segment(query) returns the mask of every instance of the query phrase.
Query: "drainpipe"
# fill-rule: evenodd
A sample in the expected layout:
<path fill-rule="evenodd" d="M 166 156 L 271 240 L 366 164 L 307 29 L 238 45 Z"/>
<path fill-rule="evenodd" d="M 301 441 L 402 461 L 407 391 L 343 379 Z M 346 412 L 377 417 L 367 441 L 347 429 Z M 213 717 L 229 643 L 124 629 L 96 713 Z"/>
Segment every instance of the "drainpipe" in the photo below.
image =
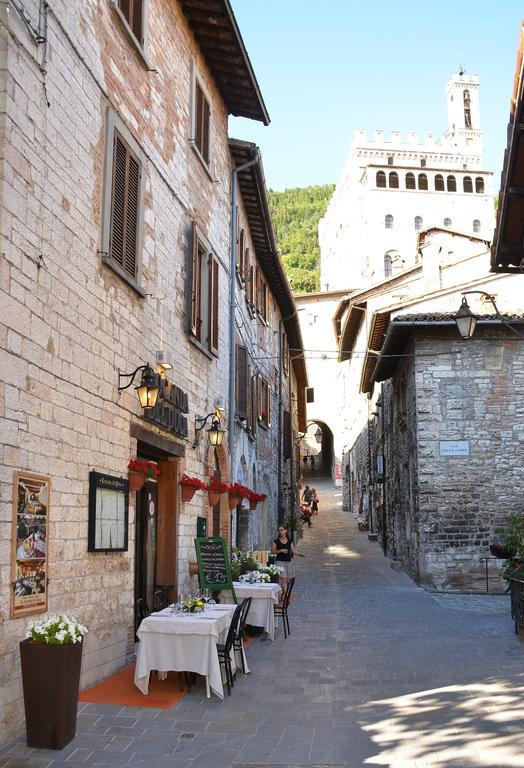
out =
<path fill-rule="evenodd" d="M 236 345 L 235 341 L 236 329 L 236 256 L 237 200 L 237 182 L 239 173 L 257 164 L 260 159 L 260 154 L 257 148 L 254 159 L 242 165 L 235 167 L 231 172 L 231 179 L 232 191 L 231 196 L 232 204 L 231 227 L 230 262 L 229 334 L 230 352 L 229 379 L 229 415 L 228 426 L 230 473 L 230 480 L 234 481 L 234 446 L 235 402 L 236 356 Z"/>

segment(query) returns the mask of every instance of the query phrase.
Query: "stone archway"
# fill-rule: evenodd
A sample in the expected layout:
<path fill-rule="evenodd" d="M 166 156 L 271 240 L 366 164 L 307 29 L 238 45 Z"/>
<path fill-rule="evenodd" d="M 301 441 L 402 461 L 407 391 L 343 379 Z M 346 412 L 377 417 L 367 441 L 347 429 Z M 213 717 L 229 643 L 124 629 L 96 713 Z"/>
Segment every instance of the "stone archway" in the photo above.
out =
<path fill-rule="evenodd" d="M 313 476 L 321 478 L 334 477 L 335 458 L 334 455 L 334 438 L 332 430 L 326 422 L 319 419 L 309 419 L 308 426 L 307 437 L 301 449 L 303 457 L 307 453 L 314 457 L 313 462 L 303 462 L 303 471 L 304 477 Z M 322 434 L 322 438 L 319 444 L 315 437 L 316 430 L 310 424 L 315 424 Z"/>

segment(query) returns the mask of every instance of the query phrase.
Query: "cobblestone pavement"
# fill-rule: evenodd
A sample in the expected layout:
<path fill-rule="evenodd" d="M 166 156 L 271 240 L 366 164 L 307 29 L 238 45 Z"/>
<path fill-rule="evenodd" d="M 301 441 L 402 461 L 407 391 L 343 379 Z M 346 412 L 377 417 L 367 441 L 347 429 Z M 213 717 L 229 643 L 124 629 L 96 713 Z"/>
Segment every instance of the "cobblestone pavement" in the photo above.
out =
<path fill-rule="evenodd" d="M 514 635 L 507 597 L 434 595 L 417 587 L 405 574 L 393 570 L 377 544 L 358 532 L 350 516 L 342 511 L 341 495 L 325 483 L 321 489 L 321 511 L 299 545 L 308 558 L 296 560 L 298 598 L 291 607 L 291 638 L 279 632 L 274 643 L 256 639 L 247 649 L 251 675 L 238 677 L 231 698 L 206 700 L 203 687 L 197 687 L 171 711 L 90 704 L 80 704 L 77 738 L 60 753 L 26 749 L 23 737 L 0 752 L 0 767 L 61 768 L 68 766 L 183 768 L 256 768 L 260 766 L 410 766 L 524 766 L 524 641 Z"/>

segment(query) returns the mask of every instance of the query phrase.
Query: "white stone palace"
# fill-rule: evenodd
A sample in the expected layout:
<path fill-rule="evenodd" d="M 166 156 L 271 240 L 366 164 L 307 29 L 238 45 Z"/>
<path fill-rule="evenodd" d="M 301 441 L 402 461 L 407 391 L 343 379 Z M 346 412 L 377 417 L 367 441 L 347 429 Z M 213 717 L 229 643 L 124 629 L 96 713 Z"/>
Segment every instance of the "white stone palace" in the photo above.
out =
<path fill-rule="evenodd" d="M 321 291 L 353 290 L 378 281 L 412 266 L 419 258 L 416 246 L 418 232 L 433 226 L 446 227 L 452 231 L 484 237 L 488 241 L 492 239 L 494 224 L 492 173 L 484 168 L 479 102 L 479 77 L 466 74 L 463 68 L 449 80 L 446 90 L 449 129 L 439 139 L 435 134 L 425 133 L 421 143 L 417 132 L 409 132 L 404 139 L 398 131 L 392 131 L 388 139 L 382 130 L 375 131 L 372 138 L 368 138 L 365 131 L 357 130 L 354 135 L 347 162 L 319 229 L 321 256 Z"/>

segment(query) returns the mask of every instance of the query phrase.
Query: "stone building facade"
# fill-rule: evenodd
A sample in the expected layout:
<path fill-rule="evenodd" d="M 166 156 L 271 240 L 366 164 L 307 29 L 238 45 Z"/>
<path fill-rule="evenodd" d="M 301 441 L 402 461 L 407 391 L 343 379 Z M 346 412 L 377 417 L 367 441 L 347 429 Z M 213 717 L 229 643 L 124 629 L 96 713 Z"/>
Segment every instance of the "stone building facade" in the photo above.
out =
<path fill-rule="evenodd" d="M 347 161 L 325 215 L 319 225 L 319 239 L 321 251 L 321 272 L 320 283 L 322 291 L 349 290 L 366 287 L 415 264 L 417 260 L 416 240 L 419 232 L 430 227 L 445 227 L 459 232 L 475 234 L 491 241 L 494 226 L 492 174 L 483 167 L 482 135 L 480 130 L 479 79 L 462 71 L 451 77 L 446 89 L 448 129 L 444 135 L 425 134 L 421 142 L 416 132 L 410 132 L 404 137 L 394 130 L 387 136 L 381 129 L 369 137 L 363 130 L 355 131 Z"/>
<path fill-rule="evenodd" d="M 524 458 L 523 407 L 518 396 L 524 375 L 524 342 L 492 316 L 480 322 L 473 338 L 464 340 L 458 336 L 452 315 L 412 315 L 398 316 L 392 323 L 375 372 L 375 381 L 387 379 L 372 427 L 374 438 L 373 454 L 382 449 L 385 473 L 383 514 L 376 515 L 377 530 L 386 553 L 400 562 L 418 583 L 438 589 L 485 591 L 485 567 L 479 558 L 489 556 L 489 543 L 505 524 L 510 513 L 521 508 L 523 485 L 521 468 Z M 490 588 L 501 587 L 500 571 L 492 567 L 493 582 Z M 524 328 L 524 319 L 507 318 L 516 330 Z"/>
<path fill-rule="evenodd" d="M 150 599 L 156 586 L 167 583 L 169 595 L 190 584 L 198 517 L 206 519 L 208 533 L 218 532 L 230 540 L 232 520 L 225 496 L 214 511 L 200 492 L 189 503 L 181 500 L 179 480 L 183 471 L 205 480 L 217 470 L 225 481 L 242 479 L 231 470 L 229 439 L 215 452 L 194 422 L 222 405 L 230 412 L 230 308 L 231 178 L 235 163 L 226 126 L 230 112 L 268 123 L 267 113 L 227 0 L 209 5 L 210 25 L 222 24 L 217 46 L 227 39 L 219 69 L 206 18 L 186 2 L 141 3 L 142 16 L 126 16 L 129 5 L 120 1 L 46 4 L 26 0 L 0 6 L 2 186 L 0 214 L 0 413 L 2 440 L 0 447 L 0 648 L 0 741 L 20 728 L 23 708 L 17 643 L 24 636 L 26 611 L 16 612 L 22 594 L 32 601 L 36 580 L 22 577 L 31 563 L 24 563 L 17 516 L 16 472 L 48 477 L 51 490 L 42 529 L 48 558 L 37 584 L 47 588 L 47 609 L 71 613 L 90 628 L 84 651 L 81 685 L 88 685 L 123 666 L 134 650 L 134 601 L 139 595 Z M 126 479 L 128 461 L 135 457 L 154 462 L 161 475 L 129 495 L 128 543 L 121 551 L 88 552 L 90 475 L 95 471 L 117 483 Z M 290 347 L 300 346 L 299 331 L 284 300 L 281 279 L 272 279 L 281 267 L 275 251 L 263 253 L 270 313 L 261 335 L 281 331 Z M 142 411 L 134 390 L 144 372 L 126 376 L 149 363 L 162 393 L 155 411 Z M 259 457 L 257 491 L 267 476 L 268 524 L 278 499 L 274 482 L 279 454 L 264 448 Z M 295 360 L 289 370 L 289 401 L 296 429 L 304 414 L 305 369 Z M 258 262 L 261 249 L 247 219 L 246 244 Z"/>

